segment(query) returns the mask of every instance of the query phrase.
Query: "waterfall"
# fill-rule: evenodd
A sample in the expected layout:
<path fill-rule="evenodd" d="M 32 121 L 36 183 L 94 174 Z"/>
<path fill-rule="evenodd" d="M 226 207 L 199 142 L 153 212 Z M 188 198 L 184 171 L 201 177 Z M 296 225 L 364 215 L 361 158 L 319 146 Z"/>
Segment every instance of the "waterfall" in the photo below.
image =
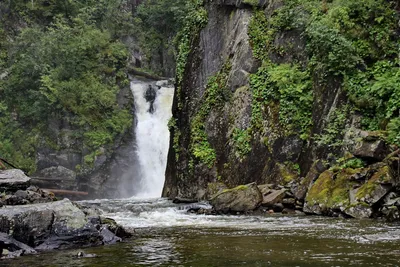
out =
<path fill-rule="evenodd" d="M 136 191 L 135 197 L 148 198 L 152 198 L 161 197 L 165 179 L 165 172 L 167 161 L 167 157 L 169 146 L 169 135 L 168 122 L 172 115 L 172 105 L 174 92 L 174 88 L 168 85 L 167 81 L 152 82 L 132 81 L 131 88 L 135 101 L 135 107 L 137 122 L 136 131 L 136 152 L 138 157 L 140 169 L 140 179 L 135 183 Z"/>

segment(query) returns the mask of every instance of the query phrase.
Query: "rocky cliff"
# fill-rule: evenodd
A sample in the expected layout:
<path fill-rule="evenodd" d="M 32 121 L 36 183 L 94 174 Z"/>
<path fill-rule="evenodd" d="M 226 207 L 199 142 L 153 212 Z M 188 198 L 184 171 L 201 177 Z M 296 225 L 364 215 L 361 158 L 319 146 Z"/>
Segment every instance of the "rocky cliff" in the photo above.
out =
<path fill-rule="evenodd" d="M 323 173 L 334 184 L 340 174 L 353 182 L 343 182 L 345 202 L 355 205 L 354 194 L 350 202 L 349 190 L 357 189 L 370 180 L 373 175 L 385 168 L 381 184 L 390 184 L 390 189 L 379 196 L 379 200 L 395 187 L 398 180 L 397 164 L 388 163 L 372 164 L 382 161 L 398 145 L 398 131 L 395 125 L 399 110 L 399 101 L 388 112 L 388 101 L 394 100 L 396 78 L 392 79 L 393 84 L 378 84 L 382 76 L 375 71 L 379 64 L 386 64 L 384 70 L 388 73 L 395 62 L 397 53 L 393 46 L 399 38 L 398 15 L 395 3 L 380 1 L 358 1 L 346 4 L 339 1 L 221 1 L 206 1 L 198 6 L 194 16 L 205 23 L 188 22 L 190 37 L 185 39 L 186 47 L 181 47 L 182 58 L 178 56 L 177 91 L 174 107 L 174 121 L 171 125 L 171 147 L 167 169 L 164 196 L 198 199 L 208 198 L 219 182 L 232 187 L 253 182 L 286 186 L 292 190 L 298 200 L 305 201 L 307 191 L 314 185 L 314 191 L 335 191 L 335 186 L 321 185 L 315 190 L 315 182 L 325 170 L 330 169 L 334 173 Z M 308 198 L 308 206 L 317 206 L 328 199 L 333 199 L 335 194 L 324 195 L 321 202 L 310 194 Z M 354 182 L 353 174 L 362 172 L 361 167 L 370 170 L 370 174 Z M 386 87 L 386 96 L 365 88 L 374 87 Z M 391 16 L 382 17 L 383 13 Z"/>

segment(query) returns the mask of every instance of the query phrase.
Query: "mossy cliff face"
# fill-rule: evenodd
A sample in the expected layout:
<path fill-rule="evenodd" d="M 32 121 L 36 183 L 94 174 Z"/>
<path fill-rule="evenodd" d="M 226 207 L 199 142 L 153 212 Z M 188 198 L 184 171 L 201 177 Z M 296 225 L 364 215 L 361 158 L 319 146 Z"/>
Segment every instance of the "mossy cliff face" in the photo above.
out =
<path fill-rule="evenodd" d="M 357 5 L 340 1 L 287 1 L 205 1 L 198 9 L 206 10 L 207 22 L 192 33 L 184 58 L 178 66 L 177 93 L 174 106 L 174 119 L 164 195 L 169 197 L 204 198 L 209 183 L 221 182 L 230 187 L 253 182 L 287 185 L 299 184 L 302 190 L 300 200 L 304 199 L 306 189 L 326 167 L 317 172 L 312 167 L 316 160 L 332 166 L 349 151 L 353 150 L 359 140 L 363 138 L 364 130 L 391 130 L 385 126 L 397 127 L 393 113 L 386 113 L 386 124 L 373 123 L 370 112 L 387 109 L 390 96 L 375 104 L 367 107 L 355 102 L 355 85 L 368 96 L 367 85 L 380 79 L 377 73 L 376 78 L 366 77 L 361 81 L 361 73 L 381 60 L 394 63 L 395 59 L 392 44 L 398 39 L 396 19 L 398 15 L 391 4 L 381 0 L 359 1 Z M 348 189 L 353 186 L 353 181 L 347 179 L 351 170 L 344 169 L 339 173 L 323 174 L 337 178 L 318 179 L 318 200 L 333 208 L 342 201 Z M 369 34 L 362 25 L 377 32 L 387 43 Z M 373 11 L 377 9 L 389 16 L 381 18 Z M 376 97 L 383 84 L 378 84 L 372 94 Z M 355 153 L 360 158 L 371 160 L 368 156 Z M 324 193 L 328 193 L 330 199 L 325 199 Z M 302 177 L 308 177 L 306 183 Z M 388 151 L 385 146 L 383 154 Z M 397 136 L 392 130 L 391 135 Z"/>

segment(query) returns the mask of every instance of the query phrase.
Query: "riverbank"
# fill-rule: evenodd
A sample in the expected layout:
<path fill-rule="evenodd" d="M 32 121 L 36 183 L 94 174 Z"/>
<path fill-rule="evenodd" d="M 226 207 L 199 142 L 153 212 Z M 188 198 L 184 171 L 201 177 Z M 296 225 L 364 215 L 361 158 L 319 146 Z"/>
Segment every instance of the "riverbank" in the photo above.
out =
<path fill-rule="evenodd" d="M 124 230 L 111 219 L 101 216 L 101 212 L 93 208 L 85 208 L 67 199 L 58 201 L 53 193 L 30 185 L 30 178 L 25 175 L 22 171 L 14 169 L 12 170 L 0 171 L 0 187 L 2 195 L 0 201 L 1 205 L 0 212 L 0 258 L 12 258 L 45 251 L 114 244 L 121 241 L 121 238 L 129 236 Z"/>
<path fill-rule="evenodd" d="M 57 251 L 0 262 L 0 266 L 33 266 L 42 267 L 55 266 L 108 267 L 131 266 L 249 266 L 396 266 L 400 260 L 399 255 L 400 235 L 398 224 L 384 222 L 379 220 L 361 219 L 351 220 L 317 216 L 299 216 L 275 214 L 262 216 L 250 216 L 216 215 L 212 216 L 191 214 L 186 211 L 191 204 L 174 204 L 166 199 L 126 199 L 124 200 L 100 200 L 80 202 L 82 206 L 92 205 L 103 211 L 105 216 L 110 216 L 127 229 L 136 229 L 133 238 L 114 245 L 73 250 Z M 76 254 L 81 251 L 87 254 L 96 254 L 96 258 L 77 258 Z"/>

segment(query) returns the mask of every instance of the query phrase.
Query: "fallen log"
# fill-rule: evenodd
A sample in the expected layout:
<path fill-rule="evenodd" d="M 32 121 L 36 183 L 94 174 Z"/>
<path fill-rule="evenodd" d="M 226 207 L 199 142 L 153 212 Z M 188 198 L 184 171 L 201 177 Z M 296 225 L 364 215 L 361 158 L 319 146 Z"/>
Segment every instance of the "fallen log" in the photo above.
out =
<path fill-rule="evenodd" d="M 46 189 L 42 188 L 42 190 L 48 191 L 54 193 L 55 195 L 59 194 L 64 195 L 72 195 L 83 196 L 87 196 L 89 194 L 88 192 L 78 191 L 65 190 L 57 189 Z"/>

